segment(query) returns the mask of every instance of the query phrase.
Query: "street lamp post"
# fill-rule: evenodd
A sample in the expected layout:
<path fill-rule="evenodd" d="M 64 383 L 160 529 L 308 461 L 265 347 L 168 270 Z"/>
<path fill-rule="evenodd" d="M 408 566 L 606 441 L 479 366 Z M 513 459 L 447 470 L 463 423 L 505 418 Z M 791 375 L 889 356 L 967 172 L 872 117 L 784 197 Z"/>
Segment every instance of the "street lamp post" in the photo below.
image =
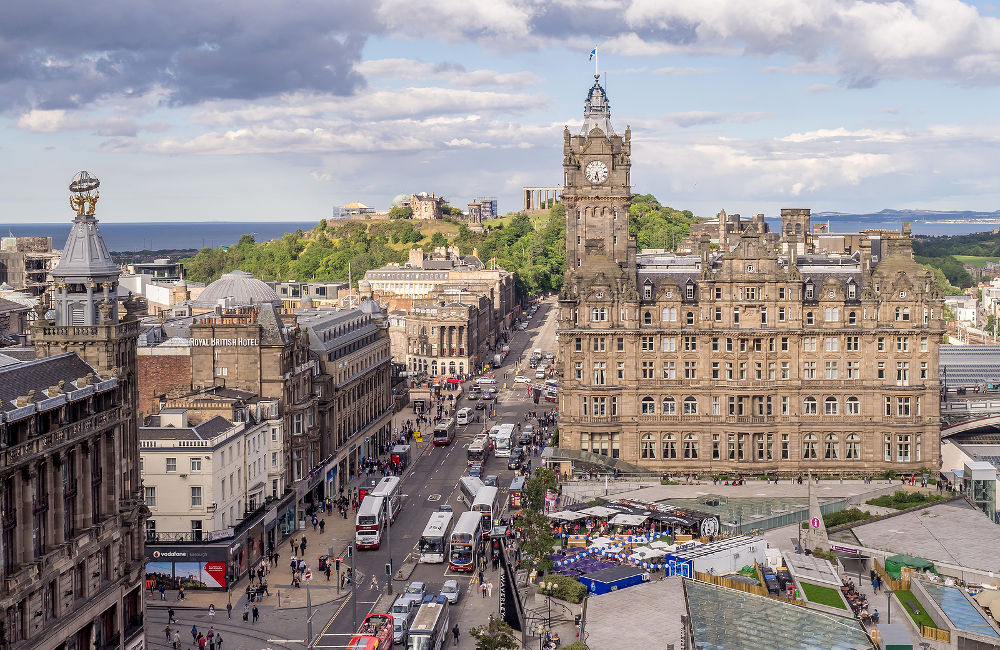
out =
<path fill-rule="evenodd" d="M 891 622 L 891 602 L 893 591 L 889 588 L 885 588 L 884 591 L 887 597 L 887 603 L 886 622 L 887 624 Z"/>

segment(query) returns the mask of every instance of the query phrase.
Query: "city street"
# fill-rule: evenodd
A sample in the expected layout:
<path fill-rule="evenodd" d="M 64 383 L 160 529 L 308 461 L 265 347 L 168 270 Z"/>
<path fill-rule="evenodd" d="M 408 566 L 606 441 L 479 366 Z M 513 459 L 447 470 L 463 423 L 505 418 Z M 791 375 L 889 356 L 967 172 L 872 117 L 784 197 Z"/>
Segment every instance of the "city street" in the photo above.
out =
<path fill-rule="evenodd" d="M 360 621 L 368 614 L 386 591 L 385 565 L 391 554 L 393 570 L 398 570 L 415 546 L 428 519 L 444 503 L 450 503 L 457 515 L 467 509 L 457 498 L 458 479 L 467 471 L 466 448 L 474 435 L 498 422 L 520 422 L 529 410 L 543 411 L 555 408 L 555 403 L 541 401 L 537 406 L 532 402 L 526 384 L 513 384 L 515 364 L 524 369 L 534 348 L 555 352 L 555 300 L 550 299 L 542 303 L 525 332 L 514 330 L 510 340 L 510 354 L 495 374 L 500 387 L 495 418 L 458 428 L 453 445 L 435 448 L 426 434 L 418 447 L 415 460 L 402 480 L 404 499 L 401 511 L 379 550 L 354 551 L 358 588 L 356 602 L 349 593 L 337 595 L 335 584 L 316 574 L 311 587 L 313 606 L 312 629 L 316 647 L 345 647 Z M 178 623 L 170 627 L 179 630 L 183 648 L 192 648 L 190 630 L 194 624 L 204 633 L 211 625 L 223 634 L 225 650 L 259 650 L 263 648 L 305 648 L 308 625 L 302 590 L 294 590 L 295 607 L 278 607 L 274 594 L 260 605 L 260 620 L 256 625 L 241 623 L 245 599 L 240 582 L 233 592 L 233 619 L 226 619 L 226 593 L 191 593 L 182 604 L 198 606 L 190 609 L 176 608 Z M 458 579 L 462 594 L 452 613 L 452 626 L 457 621 L 461 630 L 460 648 L 475 646 L 467 630 L 487 620 L 489 613 L 497 608 L 498 588 L 489 599 L 482 599 L 468 574 L 446 575 L 447 564 L 418 564 L 406 582 L 392 581 L 394 595 L 403 591 L 409 581 L 425 581 L 428 593 L 437 593 L 445 579 Z M 353 536 L 353 511 L 346 523 L 338 515 L 328 516 L 326 536 L 308 530 L 310 562 L 331 547 L 338 553 Z M 146 613 L 147 645 L 152 648 L 170 648 L 163 630 L 167 624 L 167 610 L 157 601 Z M 490 457 L 484 465 L 484 475 L 496 473 L 503 495 L 513 476 L 503 460 Z M 279 550 L 282 559 L 268 578 L 273 594 L 275 586 L 288 581 L 287 561 L 291 551 L 286 541 Z M 395 416 L 395 424 L 415 417 L 409 407 Z M 213 601 L 218 611 L 213 622 L 209 619 L 207 601 Z M 486 580 L 498 584 L 496 573 L 488 570 Z M 377 590 L 370 589 L 372 575 L 377 576 Z M 290 588 L 281 587 L 284 600 Z M 351 563 L 345 558 L 344 569 Z M 464 399 L 457 406 L 466 406 Z"/>
<path fill-rule="evenodd" d="M 451 503 L 456 515 L 467 509 L 458 499 L 457 484 L 467 468 L 465 450 L 475 434 L 498 422 L 521 422 L 526 412 L 552 409 L 556 404 L 543 402 L 536 405 L 530 400 L 525 384 L 513 384 L 514 363 L 527 366 L 527 358 L 535 347 L 554 352 L 555 332 L 555 300 L 548 300 L 542 304 L 524 332 L 515 330 L 511 336 L 509 356 L 495 373 L 500 387 L 495 419 L 461 428 L 452 446 L 426 449 L 415 470 L 403 479 L 403 491 L 407 496 L 399 517 L 389 531 L 394 570 L 401 566 L 408 553 L 413 550 L 430 516 L 443 503 Z M 424 581 L 428 593 L 437 593 L 445 579 L 458 579 L 462 593 L 458 604 L 452 611 L 452 626 L 457 621 L 461 631 L 462 646 L 474 647 L 467 630 L 488 619 L 488 613 L 496 610 L 497 589 L 488 601 L 489 609 L 482 608 L 482 600 L 468 574 L 447 574 L 447 564 L 418 564 L 407 582 L 393 581 L 394 594 L 401 592 L 409 581 Z M 361 582 L 357 602 L 357 623 L 371 611 L 377 600 L 376 593 L 385 592 L 385 564 L 388 560 L 388 548 L 381 548 L 377 551 L 356 551 L 355 558 L 366 580 Z M 344 646 L 357 627 L 353 614 L 355 605 L 349 600 L 329 616 L 315 647 Z M 490 457 L 484 465 L 484 475 L 497 474 L 503 495 L 513 476 L 501 459 Z M 371 591 L 368 584 L 373 573 L 379 576 L 380 592 Z M 487 571 L 486 580 L 498 584 L 496 572 Z M 506 372 L 509 376 L 505 389 L 503 377 Z"/>

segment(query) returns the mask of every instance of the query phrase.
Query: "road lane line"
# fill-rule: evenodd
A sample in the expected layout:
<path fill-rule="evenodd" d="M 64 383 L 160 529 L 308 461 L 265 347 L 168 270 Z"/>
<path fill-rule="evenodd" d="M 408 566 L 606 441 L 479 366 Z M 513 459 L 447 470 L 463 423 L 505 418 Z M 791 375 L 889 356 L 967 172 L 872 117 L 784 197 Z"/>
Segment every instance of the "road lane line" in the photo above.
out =
<path fill-rule="evenodd" d="M 337 617 L 354 596 L 353 589 L 351 595 L 344 599 L 344 601 L 332 616 L 320 634 L 314 639 L 310 639 L 311 647 L 317 647 L 312 642 L 321 638 L 325 635 Z"/>

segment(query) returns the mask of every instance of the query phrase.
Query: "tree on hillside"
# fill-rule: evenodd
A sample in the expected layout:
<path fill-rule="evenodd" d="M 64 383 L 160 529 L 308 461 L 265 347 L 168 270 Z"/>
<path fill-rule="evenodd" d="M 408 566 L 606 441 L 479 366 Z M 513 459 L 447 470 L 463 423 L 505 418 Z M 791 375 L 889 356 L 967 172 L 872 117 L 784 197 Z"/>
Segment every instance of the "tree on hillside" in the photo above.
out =
<path fill-rule="evenodd" d="M 394 206 L 389 210 L 388 217 L 391 219 L 412 219 L 413 212 L 411 207 Z"/>

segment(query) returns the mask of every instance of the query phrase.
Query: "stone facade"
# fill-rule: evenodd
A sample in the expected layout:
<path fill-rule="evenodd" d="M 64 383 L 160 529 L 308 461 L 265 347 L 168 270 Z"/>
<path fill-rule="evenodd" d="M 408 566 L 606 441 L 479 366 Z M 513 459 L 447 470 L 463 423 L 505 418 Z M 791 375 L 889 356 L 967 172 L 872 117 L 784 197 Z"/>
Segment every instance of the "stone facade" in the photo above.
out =
<path fill-rule="evenodd" d="M 448 292 L 434 299 L 415 301 L 410 310 L 390 312 L 389 331 L 394 360 L 405 365 L 408 371 L 433 377 L 466 374 L 491 362 L 489 351 L 494 343 L 492 323 L 492 306 L 490 300 L 483 295 Z"/>
<path fill-rule="evenodd" d="M 943 331 L 943 304 L 931 273 L 914 263 L 908 224 L 901 233 L 868 230 L 855 251 L 817 252 L 809 245 L 809 210 L 782 210 L 782 234 L 769 234 L 757 219 L 738 233 L 717 226 L 724 245 L 713 246 L 708 232 L 701 233 L 695 254 L 637 253 L 628 232 L 630 131 L 615 135 L 604 90 L 595 82 L 586 101 L 584 130 L 578 135 L 564 134 L 564 201 L 567 217 L 567 270 L 559 305 L 559 350 L 563 381 L 560 393 L 560 447 L 582 453 L 583 462 L 616 458 L 641 468 L 673 472 L 798 473 L 808 470 L 833 473 L 912 472 L 923 466 L 936 470 L 939 463 L 938 347 Z"/>
<path fill-rule="evenodd" d="M 433 192 L 429 195 L 425 192 L 411 195 L 409 201 L 409 206 L 412 210 L 412 218 L 423 220 L 442 219 L 442 208 L 444 204 L 444 198 L 436 196 Z"/>
<path fill-rule="evenodd" d="M 52 270 L 54 320 L 47 319 L 47 306 L 39 303 L 31 333 L 38 360 L 6 367 L 0 375 L 3 457 L 0 461 L 0 504 L 2 508 L 2 568 L 4 580 L 0 588 L 4 648 L 47 649 L 132 648 L 143 642 L 143 522 L 147 513 L 142 507 L 138 443 L 136 352 L 139 327 L 130 303 L 121 315 L 114 296 L 120 271 L 111 261 L 93 215 L 96 197 L 92 198 L 90 215 L 77 214 L 59 266 Z"/>

